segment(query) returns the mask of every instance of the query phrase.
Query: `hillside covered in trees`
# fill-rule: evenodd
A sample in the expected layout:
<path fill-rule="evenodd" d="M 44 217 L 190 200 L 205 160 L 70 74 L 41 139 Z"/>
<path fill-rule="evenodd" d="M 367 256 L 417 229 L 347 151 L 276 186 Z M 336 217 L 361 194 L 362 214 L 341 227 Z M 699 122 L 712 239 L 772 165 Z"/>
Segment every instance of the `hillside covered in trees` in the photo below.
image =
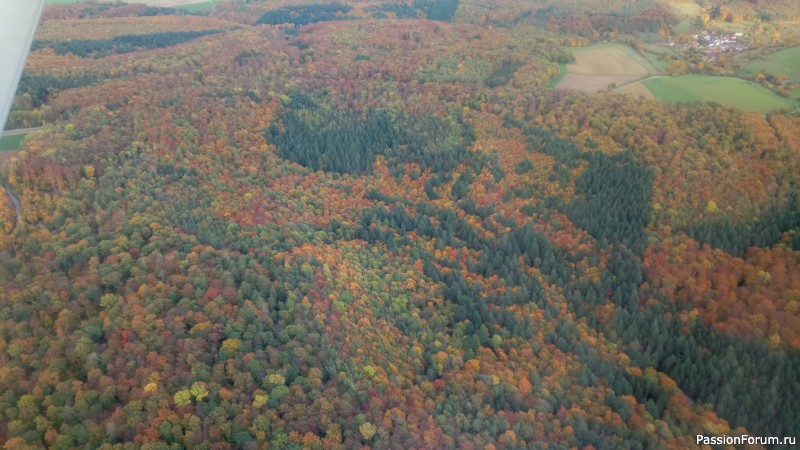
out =
<path fill-rule="evenodd" d="M 0 180 L 21 203 L 18 213 L 9 197 L 0 197 L 0 442 L 6 448 L 74 448 L 343 449 L 347 448 L 582 449 L 696 449 L 696 435 L 800 436 L 800 116 L 784 110 L 761 116 L 703 102 L 673 104 L 604 92 L 592 96 L 551 89 L 573 47 L 589 44 L 602 33 L 649 32 L 677 24 L 664 1 L 542 2 L 442 0 L 396 2 L 224 2 L 201 15 L 139 5 L 78 4 L 48 6 L 10 117 L 10 127 L 42 126 L 8 162 Z M 573 27 L 577 17 L 588 18 L 595 35 Z"/>

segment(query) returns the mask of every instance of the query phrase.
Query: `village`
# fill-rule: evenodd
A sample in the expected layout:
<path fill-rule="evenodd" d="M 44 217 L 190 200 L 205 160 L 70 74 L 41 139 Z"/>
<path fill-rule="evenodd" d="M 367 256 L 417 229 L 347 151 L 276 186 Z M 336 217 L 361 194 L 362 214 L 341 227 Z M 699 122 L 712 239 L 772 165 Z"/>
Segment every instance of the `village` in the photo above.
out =
<path fill-rule="evenodd" d="M 740 52 L 749 49 L 749 36 L 740 32 L 734 33 L 725 33 L 711 30 L 690 35 L 688 41 L 672 40 L 666 44 L 669 48 L 686 49 L 695 49 L 703 53 L 708 61 L 715 62 L 718 56 L 724 53 Z"/>

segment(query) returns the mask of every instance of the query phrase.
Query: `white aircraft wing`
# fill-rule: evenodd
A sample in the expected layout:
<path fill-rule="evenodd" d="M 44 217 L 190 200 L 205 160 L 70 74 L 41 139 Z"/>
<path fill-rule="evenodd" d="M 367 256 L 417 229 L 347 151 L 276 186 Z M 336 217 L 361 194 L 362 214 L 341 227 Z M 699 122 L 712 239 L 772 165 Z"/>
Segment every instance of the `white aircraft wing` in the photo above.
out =
<path fill-rule="evenodd" d="M 0 0 L 0 132 L 4 129 L 5 125 L 12 103 L 39 20 L 43 5 L 45 0 Z"/>

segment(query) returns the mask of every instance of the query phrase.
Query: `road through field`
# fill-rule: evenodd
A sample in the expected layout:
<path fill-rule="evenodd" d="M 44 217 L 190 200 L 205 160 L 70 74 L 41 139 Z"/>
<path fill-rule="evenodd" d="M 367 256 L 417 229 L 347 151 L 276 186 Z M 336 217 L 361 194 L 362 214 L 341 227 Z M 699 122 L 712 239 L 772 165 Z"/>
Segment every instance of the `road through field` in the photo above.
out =
<path fill-rule="evenodd" d="M 562 78 L 557 87 L 561 89 L 577 90 L 589 93 L 595 93 L 609 88 L 633 82 L 649 74 L 654 73 L 655 69 L 646 67 L 640 60 L 632 55 L 633 50 L 619 45 L 604 45 L 593 48 L 574 50 L 575 64 L 567 64 L 567 74 Z"/>
<path fill-rule="evenodd" d="M 27 128 L 21 129 L 7 130 L 3 131 L 0 135 L 0 136 L 4 137 L 9 136 L 13 136 L 21 134 L 26 134 L 35 131 L 41 130 L 43 128 L 41 127 L 36 127 L 32 128 Z"/>
<path fill-rule="evenodd" d="M 633 96 L 651 99 L 655 98 L 651 92 L 640 82 L 635 82 L 633 83 L 629 83 L 616 88 L 613 92 L 617 93 L 633 95 Z"/>

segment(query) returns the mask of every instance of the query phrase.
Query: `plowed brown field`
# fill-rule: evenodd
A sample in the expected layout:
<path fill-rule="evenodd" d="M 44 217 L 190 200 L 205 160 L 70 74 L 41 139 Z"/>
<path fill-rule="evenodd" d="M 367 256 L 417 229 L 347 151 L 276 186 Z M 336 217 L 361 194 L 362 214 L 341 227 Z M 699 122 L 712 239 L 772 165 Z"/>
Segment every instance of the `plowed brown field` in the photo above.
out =
<path fill-rule="evenodd" d="M 616 46 L 605 46 L 603 47 L 574 51 L 576 62 L 567 66 L 567 73 L 556 88 L 582 91 L 589 93 L 594 93 L 606 89 L 612 84 L 619 86 L 636 80 L 650 73 L 648 69 L 624 49 Z"/>

